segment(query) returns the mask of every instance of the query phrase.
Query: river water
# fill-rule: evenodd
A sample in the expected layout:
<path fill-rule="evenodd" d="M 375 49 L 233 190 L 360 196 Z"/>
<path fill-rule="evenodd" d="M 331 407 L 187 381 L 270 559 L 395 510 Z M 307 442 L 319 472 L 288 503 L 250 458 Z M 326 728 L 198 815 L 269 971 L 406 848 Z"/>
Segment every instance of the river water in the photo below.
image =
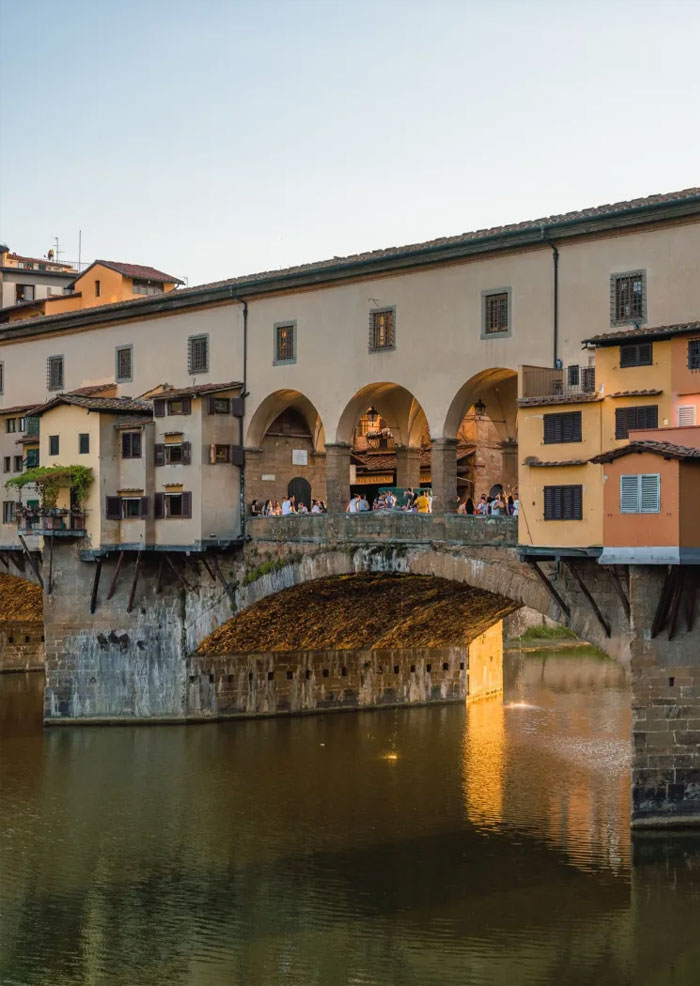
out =
<path fill-rule="evenodd" d="M 504 696 L 474 704 L 190 726 L 40 729 L 41 675 L 6 675 L 0 678 L 1 767 L 0 982 L 5 985 L 163 986 L 316 986 L 440 986 L 450 984 L 691 984 L 700 982 L 700 836 L 629 838 L 628 817 L 630 712 L 627 686 L 619 666 L 592 656 L 550 653 L 508 655 Z"/>

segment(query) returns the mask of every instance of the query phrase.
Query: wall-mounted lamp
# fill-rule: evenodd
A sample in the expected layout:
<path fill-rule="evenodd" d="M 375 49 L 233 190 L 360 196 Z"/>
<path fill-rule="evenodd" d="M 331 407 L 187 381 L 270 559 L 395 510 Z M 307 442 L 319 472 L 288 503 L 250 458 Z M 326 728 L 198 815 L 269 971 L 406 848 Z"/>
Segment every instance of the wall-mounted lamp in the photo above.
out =
<path fill-rule="evenodd" d="M 482 418 L 486 411 L 486 405 L 480 397 L 474 404 L 474 408 L 475 414 L 477 418 Z"/>
<path fill-rule="evenodd" d="M 372 406 L 366 411 L 366 416 L 371 427 L 375 425 L 379 418 L 379 412 Z"/>

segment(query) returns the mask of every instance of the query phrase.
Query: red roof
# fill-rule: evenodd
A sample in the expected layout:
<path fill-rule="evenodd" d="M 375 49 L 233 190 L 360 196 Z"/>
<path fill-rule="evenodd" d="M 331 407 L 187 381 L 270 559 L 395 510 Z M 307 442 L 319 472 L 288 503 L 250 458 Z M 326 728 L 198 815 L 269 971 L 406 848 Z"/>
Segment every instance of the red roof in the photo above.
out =
<path fill-rule="evenodd" d="M 242 382 L 229 382 L 227 383 L 209 383 L 180 388 L 172 388 L 165 385 L 162 390 L 158 391 L 153 390 L 146 393 L 142 398 L 148 400 L 169 399 L 189 396 L 193 397 L 242 388 Z"/>
<path fill-rule="evenodd" d="M 97 264 L 107 267 L 120 273 L 128 277 L 135 279 L 184 284 L 183 280 L 148 266 L 113 261 L 99 260 L 95 260 L 88 270 Z M 87 272 L 85 271 L 79 276 L 82 276 Z"/>
<path fill-rule="evenodd" d="M 659 455 L 667 459 L 690 460 L 700 460 L 700 449 L 662 441 L 648 440 L 636 440 L 623 447 L 611 450 L 593 457 L 589 461 L 596 463 L 603 463 L 610 462 L 617 458 L 631 454 L 647 452 Z"/>

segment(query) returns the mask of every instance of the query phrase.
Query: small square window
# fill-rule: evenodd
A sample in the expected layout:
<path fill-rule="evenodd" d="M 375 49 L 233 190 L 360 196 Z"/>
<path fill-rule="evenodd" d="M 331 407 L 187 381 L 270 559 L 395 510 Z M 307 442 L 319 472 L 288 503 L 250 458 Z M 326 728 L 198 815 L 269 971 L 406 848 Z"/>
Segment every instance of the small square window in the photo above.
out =
<path fill-rule="evenodd" d="M 122 442 L 122 459 L 128 459 L 141 458 L 142 452 L 142 436 L 140 431 L 133 432 L 122 432 L 121 440 Z"/>
<path fill-rule="evenodd" d="M 14 458 L 14 472 L 22 472 L 23 466 L 23 459 L 22 455 L 15 455 Z"/>
<path fill-rule="evenodd" d="M 209 372 L 209 360 L 208 335 L 199 335 L 188 338 L 188 373 L 192 375 Z"/>
<path fill-rule="evenodd" d="M 122 513 L 122 518 L 135 518 L 141 516 L 141 497 L 124 497 L 121 499 Z"/>
<path fill-rule="evenodd" d="M 510 289 L 501 289 L 496 291 L 484 292 L 482 296 L 483 302 L 482 336 L 487 337 L 497 334 L 510 333 Z"/>
<path fill-rule="evenodd" d="M 64 386 L 64 360 L 63 356 L 52 356 L 47 358 L 47 388 L 50 390 L 62 390 Z"/>
<path fill-rule="evenodd" d="M 125 382 L 131 382 L 133 377 L 133 348 L 130 344 L 129 346 L 116 347 L 116 380 L 118 383 Z"/>
<path fill-rule="evenodd" d="M 90 435 L 87 433 L 80 433 L 78 437 L 79 437 L 79 454 L 88 454 L 90 450 Z"/>
<path fill-rule="evenodd" d="M 646 321 L 646 272 L 642 270 L 611 275 L 610 285 L 611 326 Z"/>
<path fill-rule="evenodd" d="M 230 463 L 231 454 L 230 453 L 230 445 L 220 445 L 218 444 L 214 446 L 214 464 Z"/>
<path fill-rule="evenodd" d="M 97 278 L 94 283 L 95 285 L 95 297 L 100 297 L 101 295 L 101 281 Z"/>
<path fill-rule="evenodd" d="M 11 472 L 11 457 L 6 455 L 3 459 L 3 470 L 5 474 Z"/>
<path fill-rule="evenodd" d="M 377 309 L 370 311 L 369 320 L 369 351 L 374 352 L 395 349 L 396 345 L 396 309 L 392 308 Z"/>
<path fill-rule="evenodd" d="M 49 453 L 51 456 L 55 456 L 59 454 L 59 435 L 50 435 L 49 438 Z"/>
<path fill-rule="evenodd" d="M 700 370 L 700 339 L 693 339 L 688 341 L 688 368 L 691 370 Z"/>
<path fill-rule="evenodd" d="M 276 323 L 274 327 L 275 339 L 275 343 L 274 364 L 288 363 L 292 363 L 296 361 L 296 322 L 289 322 L 285 323 Z"/>
<path fill-rule="evenodd" d="M 16 420 L 14 417 L 6 418 L 6 433 L 14 433 L 16 430 Z"/>
<path fill-rule="evenodd" d="M 16 505 L 14 501 L 3 501 L 3 523 L 8 524 L 15 522 L 15 513 Z"/>

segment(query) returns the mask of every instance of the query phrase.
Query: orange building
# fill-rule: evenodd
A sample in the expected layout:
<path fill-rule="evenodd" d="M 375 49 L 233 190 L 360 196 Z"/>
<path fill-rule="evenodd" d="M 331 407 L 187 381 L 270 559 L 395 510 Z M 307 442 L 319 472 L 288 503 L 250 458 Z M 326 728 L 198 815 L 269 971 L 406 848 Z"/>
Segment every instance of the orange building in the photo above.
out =
<path fill-rule="evenodd" d="M 64 289 L 63 294 L 28 300 L 0 310 L 0 322 L 11 322 L 43 315 L 50 315 L 161 294 L 171 291 L 184 282 L 180 279 L 148 266 L 101 260 L 96 260 L 84 271 L 76 276 Z"/>

